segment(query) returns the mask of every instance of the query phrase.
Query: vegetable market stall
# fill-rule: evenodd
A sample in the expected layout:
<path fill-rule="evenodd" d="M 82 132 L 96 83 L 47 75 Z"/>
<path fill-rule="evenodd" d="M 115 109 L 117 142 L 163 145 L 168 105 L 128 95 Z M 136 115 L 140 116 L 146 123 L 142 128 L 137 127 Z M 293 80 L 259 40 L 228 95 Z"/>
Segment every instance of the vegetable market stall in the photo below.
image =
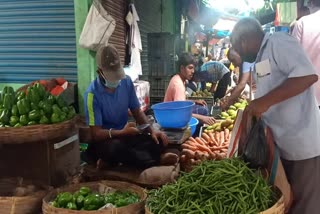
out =
<path fill-rule="evenodd" d="M 0 136 L 1 140 L 0 159 L 0 176 L 20 176 L 29 179 L 33 179 L 41 181 L 45 184 L 54 186 L 64 184 L 70 175 L 75 174 L 80 163 L 78 139 L 78 129 L 76 125 L 77 118 L 75 110 L 73 106 L 69 106 L 62 96 L 54 96 L 52 91 L 47 91 L 40 81 L 28 85 L 17 92 L 10 87 L 6 87 L 2 90 L 0 104 Z"/>
<path fill-rule="evenodd" d="M 274 182 L 270 176 L 269 167 L 250 168 L 256 165 L 246 159 L 249 156 L 241 156 L 238 158 L 228 156 L 230 140 L 238 133 L 233 133 L 235 124 L 238 114 L 242 115 L 242 112 L 249 103 L 243 99 L 239 99 L 237 102 L 230 106 L 228 110 L 224 111 L 219 114 L 219 118 L 214 125 L 208 126 L 203 126 L 199 137 L 191 137 L 185 142 L 181 146 L 182 151 L 180 160 L 181 166 L 184 171 L 179 178 L 175 182 L 150 191 L 147 201 L 146 213 L 152 214 L 171 213 L 279 213 L 284 213 L 290 204 L 287 203 L 287 189 L 290 193 L 290 187 L 283 188 Z M 272 162 L 274 156 L 262 156 L 266 162 Z M 279 175 L 281 180 L 287 185 L 288 183 L 285 176 Z M 257 153 L 252 155 L 256 157 Z"/>

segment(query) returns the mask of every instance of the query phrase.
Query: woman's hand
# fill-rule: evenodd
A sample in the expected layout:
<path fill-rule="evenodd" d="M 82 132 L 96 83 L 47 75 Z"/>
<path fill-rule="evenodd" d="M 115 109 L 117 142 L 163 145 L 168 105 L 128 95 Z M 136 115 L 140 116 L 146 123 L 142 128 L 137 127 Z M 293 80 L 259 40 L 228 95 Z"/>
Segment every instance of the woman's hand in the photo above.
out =
<path fill-rule="evenodd" d="M 167 135 L 163 132 L 159 131 L 152 131 L 151 135 L 153 139 L 156 144 L 159 144 L 159 140 L 157 139 L 161 139 L 161 140 L 164 146 L 165 144 L 165 147 L 168 143 L 168 139 Z"/>
<path fill-rule="evenodd" d="M 202 124 L 213 125 L 215 123 L 215 119 L 212 117 L 206 116 L 202 116 L 199 118 L 200 122 L 204 123 Z"/>
<path fill-rule="evenodd" d="M 125 127 L 121 130 L 121 134 L 125 136 L 135 136 L 139 134 L 141 132 L 136 128 L 136 124 L 132 122 L 128 122 L 130 123 L 127 123 Z"/>
<path fill-rule="evenodd" d="M 203 106 L 206 106 L 208 104 L 203 100 L 195 100 L 195 102 L 194 100 L 195 104 Z"/>

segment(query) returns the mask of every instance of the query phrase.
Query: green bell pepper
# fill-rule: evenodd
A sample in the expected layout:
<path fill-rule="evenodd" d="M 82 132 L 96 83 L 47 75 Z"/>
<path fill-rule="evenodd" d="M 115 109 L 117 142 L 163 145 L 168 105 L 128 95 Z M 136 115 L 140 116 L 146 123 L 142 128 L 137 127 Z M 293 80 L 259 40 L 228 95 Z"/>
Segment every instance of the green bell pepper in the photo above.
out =
<path fill-rule="evenodd" d="M 31 125 L 35 125 L 39 124 L 35 121 L 31 121 L 30 122 L 29 121 L 27 125 L 29 126 Z"/>
<path fill-rule="evenodd" d="M 5 86 L 2 91 L 2 94 L 5 94 L 9 93 L 14 94 L 14 89 L 13 88 L 9 86 Z"/>
<path fill-rule="evenodd" d="M 22 99 L 17 102 L 17 106 L 19 111 L 19 114 L 22 115 L 29 113 L 30 109 L 30 104 L 28 99 L 27 98 L 23 98 L 25 99 Z"/>
<path fill-rule="evenodd" d="M 76 114 L 76 112 L 73 106 L 69 106 L 68 108 L 69 110 L 67 116 L 67 120 L 72 119 Z"/>
<path fill-rule="evenodd" d="M 77 197 L 81 195 L 79 191 L 75 191 L 77 192 L 73 193 L 73 202 L 76 203 L 76 201 Z"/>
<path fill-rule="evenodd" d="M 45 113 L 43 109 L 40 109 L 40 114 L 41 116 L 45 116 Z"/>
<path fill-rule="evenodd" d="M 50 122 L 48 118 L 44 115 L 42 115 L 39 122 L 41 124 L 49 124 Z"/>
<path fill-rule="evenodd" d="M 19 116 L 19 113 L 17 105 L 13 105 L 11 111 L 11 115 L 14 116 Z"/>
<path fill-rule="evenodd" d="M 52 123 L 60 123 L 61 122 L 60 117 L 60 115 L 56 113 L 54 113 L 50 116 L 52 117 L 50 118 Z"/>
<path fill-rule="evenodd" d="M 59 197 L 58 199 L 57 197 L 57 202 L 59 206 L 59 207 L 66 208 L 68 203 L 71 202 L 72 202 L 73 198 L 73 195 L 69 192 L 66 192 L 62 193 Z"/>
<path fill-rule="evenodd" d="M 40 111 L 38 110 L 33 110 L 29 112 L 28 117 L 30 121 L 39 121 L 41 117 Z"/>
<path fill-rule="evenodd" d="M 27 125 L 29 121 L 27 115 L 21 115 L 20 118 L 20 124 L 23 126 Z"/>
<path fill-rule="evenodd" d="M 43 104 L 42 108 L 45 114 L 47 115 L 51 115 L 52 113 L 52 106 L 48 101 L 44 101 Z"/>
<path fill-rule="evenodd" d="M 10 119 L 9 123 L 12 127 L 16 125 L 18 122 L 19 124 L 19 117 L 17 116 L 11 116 Z"/>
<path fill-rule="evenodd" d="M 81 187 L 79 191 L 80 194 L 85 197 L 91 193 L 91 189 L 87 187 Z"/>
<path fill-rule="evenodd" d="M 104 206 L 104 199 L 101 195 L 97 194 L 89 194 L 84 200 L 84 209 L 87 210 L 97 210 L 103 206 Z"/>
<path fill-rule="evenodd" d="M 59 205 L 57 201 L 55 201 L 57 200 L 53 201 L 51 205 L 54 207 L 59 208 Z"/>
<path fill-rule="evenodd" d="M 44 101 L 42 100 L 38 103 L 38 107 L 42 109 L 44 104 Z"/>
<path fill-rule="evenodd" d="M 81 209 L 84 205 L 84 201 L 85 197 L 83 195 L 79 195 L 76 199 L 76 203 L 77 207 Z"/>
<path fill-rule="evenodd" d="M 66 121 L 67 117 L 67 113 L 63 112 L 61 112 L 60 116 L 60 120 L 61 122 Z"/>
<path fill-rule="evenodd" d="M 2 90 L 1 96 L 1 100 L 0 98 L 2 105 L 4 102 L 4 98 L 6 95 L 7 94 L 12 94 L 13 96 L 13 102 L 15 98 L 14 93 L 15 95 L 13 88 L 9 86 L 5 86 Z"/>
<path fill-rule="evenodd" d="M 70 201 L 67 205 L 66 209 L 67 207 L 67 209 L 76 210 L 78 209 L 75 203 L 71 202 Z"/>
<path fill-rule="evenodd" d="M 56 102 L 60 108 L 66 107 L 68 105 L 66 103 L 61 96 L 57 96 L 59 97 L 56 97 Z"/>
<path fill-rule="evenodd" d="M 30 106 L 31 110 L 39 110 L 39 109 L 38 105 L 32 102 L 31 101 Z"/>
<path fill-rule="evenodd" d="M 10 93 L 6 93 L 8 94 L 4 94 L 3 103 L 3 107 L 6 109 L 10 110 L 12 107 L 14 103 L 15 97 L 14 99 L 14 94 Z"/>
<path fill-rule="evenodd" d="M 70 112 L 69 111 L 68 107 L 65 106 L 61 108 L 62 111 L 66 113 Z"/>
<path fill-rule="evenodd" d="M 128 204 L 126 199 L 124 198 L 118 198 L 118 201 L 117 199 L 114 205 L 117 207 L 127 206 Z"/>
<path fill-rule="evenodd" d="M 26 93 L 23 91 L 19 91 L 16 95 L 16 101 L 18 101 L 26 97 Z"/>
<path fill-rule="evenodd" d="M 44 95 L 43 100 L 47 100 L 50 95 L 51 95 L 50 92 L 46 91 L 45 91 Z"/>
<path fill-rule="evenodd" d="M 53 95 L 49 95 L 47 99 L 48 103 L 52 105 L 54 104 L 56 100 L 54 96 Z"/>
<path fill-rule="evenodd" d="M 29 86 L 27 89 L 26 93 L 26 97 L 30 100 L 31 96 L 31 93 L 30 93 L 33 87 L 34 86 Z"/>
<path fill-rule="evenodd" d="M 21 127 L 23 126 L 19 123 L 17 123 L 14 127 L 16 128 Z"/>
<path fill-rule="evenodd" d="M 116 199 L 117 199 L 114 193 L 110 193 L 106 195 L 105 196 L 104 200 L 105 198 L 105 204 L 109 203 L 114 204 L 115 204 Z"/>
<path fill-rule="evenodd" d="M 5 125 L 7 125 L 9 123 L 10 119 L 10 115 L 9 110 L 5 109 L 4 109 L 1 114 L 0 117 L 0 122 L 4 124 Z"/>
<path fill-rule="evenodd" d="M 40 97 L 36 88 L 33 87 L 32 86 L 28 92 L 27 97 L 30 101 L 31 102 L 36 103 L 34 104 L 38 104 L 40 101 Z"/>
<path fill-rule="evenodd" d="M 45 90 L 44 86 L 39 83 L 36 83 L 33 87 L 37 90 L 38 96 L 39 94 L 40 99 L 43 99 L 45 95 L 46 90 Z"/>
<path fill-rule="evenodd" d="M 52 109 L 53 113 L 57 113 L 55 114 L 61 115 L 62 111 L 61 110 L 57 104 L 54 104 L 52 107 Z"/>

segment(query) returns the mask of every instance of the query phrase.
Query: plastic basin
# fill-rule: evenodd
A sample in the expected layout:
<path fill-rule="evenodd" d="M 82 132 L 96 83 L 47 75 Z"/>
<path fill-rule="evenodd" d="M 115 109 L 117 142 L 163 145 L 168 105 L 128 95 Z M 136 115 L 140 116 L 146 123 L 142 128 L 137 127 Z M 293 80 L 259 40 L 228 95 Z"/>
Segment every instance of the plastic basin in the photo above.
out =
<path fill-rule="evenodd" d="M 192 107 L 194 106 L 194 102 L 190 101 L 174 101 L 172 102 L 164 102 L 156 104 L 151 106 L 154 112 L 155 118 L 159 124 L 162 128 L 183 128 L 187 126 L 192 116 Z"/>
<path fill-rule="evenodd" d="M 190 121 L 189 122 L 189 126 L 191 129 L 191 135 L 193 136 L 195 134 L 196 128 L 199 122 L 198 119 L 197 119 L 193 117 L 192 117 Z"/>

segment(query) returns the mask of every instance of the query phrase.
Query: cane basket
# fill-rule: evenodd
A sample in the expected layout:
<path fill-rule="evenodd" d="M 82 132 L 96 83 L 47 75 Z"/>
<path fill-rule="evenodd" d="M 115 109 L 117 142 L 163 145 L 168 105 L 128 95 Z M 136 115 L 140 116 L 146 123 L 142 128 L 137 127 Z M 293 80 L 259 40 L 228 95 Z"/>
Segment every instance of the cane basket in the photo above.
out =
<path fill-rule="evenodd" d="M 68 133 L 76 128 L 77 116 L 61 123 L 53 124 L 45 124 L 28 126 L 18 127 L 0 127 L 0 143 L 5 144 L 19 144 L 35 142 L 40 142 L 47 141 L 61 137 L 66 136 Z"/>
<path fill-rule="evenodd" d="M 145 202 L 147 195 L 143 188 L 136 185 L 125 182 L 113 181 L 109 181 L 105 180 L 103 181 L 84 183 L 77 184 L 61 188 L 56 189 L 52 191 L 43 199 L 43 203 L 42 208 L 43 214 L 139 214 L 143 212 L 145 206 Z M 54 200 L 57 195 L 62 192 L 69 192 L 74 193 L 82 187 L 88 187 L 92 190 L 97 192 L 101 192 L 101 189 L 108 188 L 110 187 L 117 190 L 130 191 L 134 192 L 140 197 L 140 201 L 137 203 L 131 204 L 127 206 L 116 208 L 110 208 L 102 210 L 92 211 L 79 211 L 53 207 L 50 202 Z"/>
<path fill-rule="evenodd" d="M 50 188 L 43 185 L 36 185 L 34 182 L 33 184 L 37 186 L 37 190 L 29 195 L 19 197 L 17 196 L 12 196 L 12 192 L 18 185 L 18 178 L 4 178 L 0 180 L 0 214 L 26 214 L 41 213 L 41 207 L 43 196 L 44 198 Z"/>

